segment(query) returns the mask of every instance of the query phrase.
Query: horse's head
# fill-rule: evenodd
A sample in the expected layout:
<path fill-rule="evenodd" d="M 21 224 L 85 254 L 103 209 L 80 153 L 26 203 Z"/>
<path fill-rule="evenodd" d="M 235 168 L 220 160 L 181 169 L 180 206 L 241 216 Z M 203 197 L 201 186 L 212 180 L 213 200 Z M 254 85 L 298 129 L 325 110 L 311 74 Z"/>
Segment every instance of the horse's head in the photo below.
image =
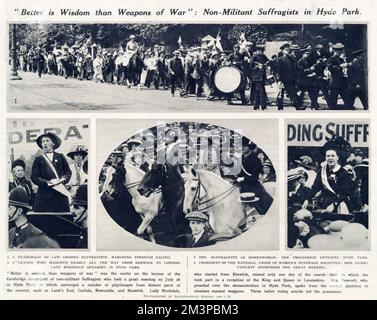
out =
<path fill-rule="evenodd" d="M 164 176 L 165 170 L 163 165 L 161 164 L 154 164 L 149 172 L 146 173 L 141 181 L 137 190 L 141 196 L 149 197 L 153 191 L 154 191 L 162 184 L 162 180 Z"/>
<path fill-rule="evenodd" d="M 185 193 L 183 205 L 183 211 L 186 215 L 187 214 L 191 211 L 197 209 L 197 208 L 199 204 L 199 192 L 200 186 L 199 177 L 196 171 L 192 168 L 188 169 L 185 169 L 183 173 L 182 172 L 182 177 L 184 181 L 184 185 Z"/>
<path fill-rule="evenodd" d="M 113 189 L 112 186 L 112 182 L 116 173 L 115 167 L 111 166 L 106 167 L 108 168 L 104 168 L 102 174 L 106 177 L 102 186 L 102 190 L 101 194 L 105 192 L 107 192 L 111 194 Z"/>

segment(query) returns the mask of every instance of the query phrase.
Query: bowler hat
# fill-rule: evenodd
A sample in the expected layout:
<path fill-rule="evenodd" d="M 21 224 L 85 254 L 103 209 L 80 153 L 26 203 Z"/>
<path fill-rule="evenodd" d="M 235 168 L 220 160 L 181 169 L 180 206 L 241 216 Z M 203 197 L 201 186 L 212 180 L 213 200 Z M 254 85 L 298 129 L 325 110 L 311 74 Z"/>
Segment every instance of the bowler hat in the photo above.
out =
<path fill-rule="evenodd" d="M 335 50 L 340 50 L 344 49 L 344 45 L 341 43 L 337 43 L 331 47 Z"/>
<path fill-rule="evenodd" d="M 48 132 L 41 135 L 37 138 L 36 142 L 39 148 L 43 149 L 42 144 L 42 140 L 44 137 L 48 137 L 49 138 L 53 141 L 54 145 L 54 150 L 59 148 L 61 144 L 61 139 L 55 134 L 51 132 Z"/>

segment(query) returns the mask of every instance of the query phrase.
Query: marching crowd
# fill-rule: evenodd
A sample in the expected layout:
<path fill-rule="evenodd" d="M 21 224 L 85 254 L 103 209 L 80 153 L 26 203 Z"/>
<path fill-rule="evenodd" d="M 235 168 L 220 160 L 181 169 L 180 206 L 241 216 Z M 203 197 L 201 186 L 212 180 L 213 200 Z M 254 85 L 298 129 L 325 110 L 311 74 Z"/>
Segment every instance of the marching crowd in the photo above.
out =
<path fill-rule="evenodd" d="M 39 136 L 36 141 L 40 151 L 33 161 L 31 172 L 31 182 L 25 177 L 26 165 L 25 160 L 19 159 L 12 161 L 11 168 L 12 174 L 9 181 L 9 248 L 55 248 L 64 247 L 56 236 L 45 230 L 51 230 L 55 221 L 59 229 L 62 222 L 74 226 L 77 231 L 77 241 L 75 240 L 75 248 L 87 248 L 87 213 L 88 153 L 84 145 L 75 145 L 67 155 L 71 159 L 70 164 L 64 155 L 55 151 L 61 144 L 61 139 L 53 133 L 48 132 Z M 29 222 L 31 213 L 56 215 L 57 220 L 39 224 L 38 228 Z M 59 218 L 59 214 L 68 214 L 71 218 Z M 64 231 L 58 230 L 58 234 Z"/>
<path fill-rule="evenodd" d="M 369 166 L 368 151 L 361 148 L 352 148 L 350 144 L 341 137 L 337 137 L 325 143 L 320 150 L 320 157 L 317 153 L 311 154 L 302 154 L 289 164 L 288 171 L 288 238 L 291 247 L 295 247 L 299 238 L 302 247 L 308 247 L 308 240 L 313 236 L 319 234 L 328 234 L 331 223 L 327 214 L 336 214 L 337 220 L 357 222 L 368 229 L 369 191 L 369 181 L 368 172 Z M 319 215 L 314 216 L 315 212 Z"/>
<path fill-rule="evenodd" d="M 231 53 L 226 53 L 213 46 L 204 45 L 200 47 L 180 48 L 170 53 L 162 46 L 157 45 L 148 49 L 140 46 L 132 34 L 124 51 L 122 47 L 117 51 L 103 49 L 99 48 L 96 53 L 91 52 L 89 44 L 76 44 L 71 47 L 65 45 L 48 50 L 37 47 L 31 47 L 25 52 L 19 52 L 19 68 L 24 71 L 37 72 L 40 77 L 44 74 L 51 74 L 85 80 L 130 86 L 139 85 L 140 75 L 134 78 L 129 75 L 128 65 L 133 55 L 139 55 L 145 75 L 143 86 L 166 89 L 170 88 L 172 97 L 178 89 L 180 97 L 194 95 L 198 97 L 205 96 L 208 100 L 223 99 L 229 104 L 233 104 L 234 98 L 240 99 L 242 104 L 251 104 L 255 110 L 264 110 L 270 105 L 274 104 L 282 111 L 285 103 L 284 98 L 289 98 L 290 105 L 301 111 L 307 107 L 313 109 L 354 109 L 355 100 L 359 98 L 364 109 L 368 109 L 366 68 L 366 59 L 363 49 L 355 51 L 349 56 L 345 56 L 345 46 L 341 43 L 327 43 L 307 44 L 302 47 L 287 43 L 281 46 L 279 51 L 268 58 L 264 53 L 266 43 L 253 43 L 245 40 L 235 44 Z M 226 93 L 219 91 L 215 82 L 215 73 L 223 66 L 234 66 L 242 73 L 242 79 L 235 93 Z M 274 98 L 267 97 L 266 86 L 275 84 L 277 90 Z M 310 100 L 310 106 L 303 102 L 307 94 Z M 321 95 L 327 104 L 318 101 Z M 338 103 L 339 97 L 343 100 L 343 106 Z"/>

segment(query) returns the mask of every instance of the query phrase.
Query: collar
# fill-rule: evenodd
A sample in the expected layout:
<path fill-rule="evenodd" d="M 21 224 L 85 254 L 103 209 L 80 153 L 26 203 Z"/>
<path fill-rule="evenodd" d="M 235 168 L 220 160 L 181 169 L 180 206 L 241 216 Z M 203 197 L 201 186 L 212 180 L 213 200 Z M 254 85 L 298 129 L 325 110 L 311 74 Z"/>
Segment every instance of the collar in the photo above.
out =
<path fill-rule="evenodd" d="M 193 235 L 194 243 L 197 243 L 199 239 L 203 236 L 204 232 L 204 229 L 202 232 L 197 235 Z"/>

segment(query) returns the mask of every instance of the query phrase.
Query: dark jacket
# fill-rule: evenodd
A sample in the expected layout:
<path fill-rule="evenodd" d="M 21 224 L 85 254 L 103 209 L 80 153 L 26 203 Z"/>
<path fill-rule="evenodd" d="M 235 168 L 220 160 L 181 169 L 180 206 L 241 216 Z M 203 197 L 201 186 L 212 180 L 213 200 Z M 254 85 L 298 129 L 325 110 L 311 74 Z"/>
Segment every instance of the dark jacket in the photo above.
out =
<path fill-rule="evenodd" d="M 298 70 L 296 60 L 292 56 L 288 55 L 284 55 L 282 56 L 277 58 L 276 63 L 276 74 L 277 80 L 282 82 L 285 83 L 292 83 L 296 84 L 298 76 Z"/>
<path fill-rule="evenodd" d="M 208 233 L 204 232 L 200 239 L 195 243 L 194 242 L 193 235 L 191 234 L 187 234 L 183 235 L 181 241 L 180 239 L 181 247 L 186 248 L 194 248 L 207 246 L 211 244 L 209 241 L 209 237 L 210 237 Z"/>
<path fill-rule="evenodd" d="M 343 88 L 347 86 L 346 78 L 344 76 L 343 70 L 341 66 L 341 64 L 345 63 L 345 62 L 342 58 L 335 56 L 331 56 L 327 61 L 327 66 L 330 72 L 331 72 L 331 76 L 329 84 L 330 89 L 331 88 Z"/>
<path fill-rule="evenodd" d="M 169 62 L 169 71 L 170 75 L 175 77 L 182 78 L 184 77 L 184 70 L 182 62 L 183 61 L 179 58 L 175 58 L 174 56 Z M 174 73 L 174 75 L 170 72 L 173 71 Z"/>
<path fill-rule="evenodd" d="M 252 81 L 256 81 L 265 82 L 266 78 L 266 65 L 264 65 L 268 62 L 268 58 L 262 53 L 258 53 L 253 55 L 250 62 L 251 74 L 251 79 Z"/>
<path fill-rule="evenodd" d="M 313 85 L 314 77 L 314 72 L 310 70 L 311 64 L 310 58 L 308 57 L 302 57 L 298 62 L 298 81 L 297 83 L 298 87 L 309 87 Z"/>
<path fill-rule="evenodd" d="M 43 156 L 37 156 L 33 163 L 31 177 L 32 182 L 38 186 L 38 188 L 34 210 L 36 212 L 69 212 L 68 198 L 47 185 L 48 181 L 56 178 L 52 170 L 46 161 Z M 53 161 L 52 161 L 59 178 L 64 178 L 66 184 L 70 180 L 71 172 L 68 163 L 63 154 L 61 154 L 54 152 Z"/>

